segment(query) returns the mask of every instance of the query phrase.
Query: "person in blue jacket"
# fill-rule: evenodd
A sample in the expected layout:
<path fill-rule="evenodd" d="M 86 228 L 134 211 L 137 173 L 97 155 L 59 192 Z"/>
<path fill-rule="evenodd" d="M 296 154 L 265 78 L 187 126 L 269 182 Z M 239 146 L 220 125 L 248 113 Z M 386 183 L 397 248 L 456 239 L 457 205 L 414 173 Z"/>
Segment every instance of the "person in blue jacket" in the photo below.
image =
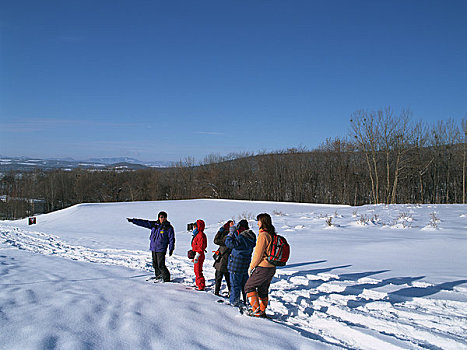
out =
<path fill-rule="evenodd" d="M 241 220 L 236 226 L 231 221 L 229 232 L 225 240 L 225 245 L 232 250 L 231 251 L 227 267 L 230 275 L 231 285 L 231 291 L 229 299 L 231 305 L 235 306 L 239 306 L 240 302 L 240 292 L 243 296 L 243 303 L 246 304 L 246 295 L 244 291 L 245 284 L 249 277 L 248 270 L 253 250 L 256 244 L 256 234 L 251 230 L 249 228 L 247 220 Z"/>
<path fill-rule="evenodd" d="M 169 247 L 169 257 L 173 254 L 175 243 L 175 235 L 173 227 L 167 219 L 167 212 L 161 211 L 158 215 L 158 221 L 152 221 L 141 219 L 131 218 L 127 218 L 128 221 L 136 225 L 150 229 L 151 229 L 150 238 L 150 249 L 152 252 L 152 260 L 155 273 L 155 279 L 166 282 L 170 281 L 170 273 L 165 264 L 165 260 L 167 249 Z"/>

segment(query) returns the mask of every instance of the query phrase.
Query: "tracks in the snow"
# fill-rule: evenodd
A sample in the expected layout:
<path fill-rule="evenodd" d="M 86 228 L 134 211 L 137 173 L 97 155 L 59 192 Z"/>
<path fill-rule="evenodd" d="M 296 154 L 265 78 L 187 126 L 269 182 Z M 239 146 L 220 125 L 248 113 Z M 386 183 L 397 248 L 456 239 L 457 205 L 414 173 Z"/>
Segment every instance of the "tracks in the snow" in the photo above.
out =
<path fill-rule="evenodd" d="M 364 271 L 360 273 L 345 273 L 351 265 L 333 266 L 321 266 L 326 261 L 315 261 L 317 269 L 305 271 L 293 271 L 293 266 L 277 272 L 270 289 L 270 312 L 274 312 L 275 321 L 291 328 L 310 338 L 346 348 L 362 348 L 367 349 L 386 348 L 454 349 L 467 348 L 465 336 L 467 332 L 467 293 L 466 281 L 454 281 L 437 285 L 421 282 L 423 276 L 397 277 L 378 280 L 377 276 L 387 271 Z M 115 265 L 142 270 L 152 271 L 150 257 L 147 251 L 140 251 L 120 249 L 95 249 L 83 246 L 70 244 L 51 234 L 0 224 L 0 242 L 21 249 L 41 254 L 58 256 L 68 259 L 108 265 Z M 192 275 L 192 265 L 185 257 L 172 256 L 167 262 L 174 278 L 182 278 Z M 213 282 L 214 273 L 208 262 L 205 266 L 206 280 Z M 442 291 L 444 298 L 431 298 L 430 296 Z"/>

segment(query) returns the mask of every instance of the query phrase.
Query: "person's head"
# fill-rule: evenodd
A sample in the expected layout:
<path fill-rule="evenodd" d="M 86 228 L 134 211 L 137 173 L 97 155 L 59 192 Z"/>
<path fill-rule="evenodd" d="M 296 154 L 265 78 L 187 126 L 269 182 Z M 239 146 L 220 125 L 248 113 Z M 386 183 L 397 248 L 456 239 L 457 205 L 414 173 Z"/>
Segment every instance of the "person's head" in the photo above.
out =
<path fill-rule="evenodd" d="M 243 220 L 245 219 L 241 220 L 240 221 L 236 226 L 237 232 L 240 233 L 244 231 L 249 229 L 248 223 L 247 220 Z"/>
<path fill-rule="evenodd" d="M 196 227 L 198 231 L 204 231 L 205 227 L 205 222 L 203 220 L 199 219 L 196 222 Z"/>
<path fill-rule="evenodd" d="M 270 215 L 266 213 L 262 213 L 257 216 L 257 223 L 259 228 L 266 231 L 271 234 L 275 234 L 275 229 L 273 225 L 272 224 L 272 220 Z"/>
<path fill-rule="evenodd" d="M 240 229 L 240 228 L 249 229 L 248 221 L 244 219 L 240 220 L 237 227 Z"/>
<path fill-rule="evenodd" d="M 160 213 L 159 211 L 158 218 L 158 219 L 160 222 L 161 223 L 165 222 L 167 219 L 167 213 L 163 211 L 161 211 Z"/>
<path fill-rule="evenodd" d="M 224 229 L 228 231 L 230 227 L 232 222 L 234 221 L 230 220 L 226 222 L 223 226 Z"/>

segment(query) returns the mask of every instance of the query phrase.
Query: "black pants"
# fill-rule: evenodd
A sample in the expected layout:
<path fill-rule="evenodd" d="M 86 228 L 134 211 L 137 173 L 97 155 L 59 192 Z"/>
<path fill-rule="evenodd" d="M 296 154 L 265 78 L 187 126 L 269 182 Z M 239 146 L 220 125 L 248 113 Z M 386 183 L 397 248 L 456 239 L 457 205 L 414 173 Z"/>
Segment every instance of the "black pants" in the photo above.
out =
<path fill-rule="evenodd" d="M 166 282 L 170 281 L 170 273 L 167 268 L 165 264 L 165 259 L 166 253 L 164 252 L 156 252 L 152 251 L 152 260 L 156 278 L 161 278 Z"/>
<path fill-rule="evenodd" d="M 225 277 L 225 278 L 229 292 L 229 294 L 231 289 L 230 280 L 230 276 L 229 272 L 224 272 L 216 270 L 215 273 L 215 294 L 217 295 L 219 294 L 222 281 L 223 277 Z"/>
<path fill-rule="evenodd" d="M 269 268 L 257 266 L 247 281 L 245 285 L 244 289 L 246 293 L 257 291 L 259 297 L 263 298 L 268 296 L 268 292 L 270 284 L 274 275 L 276 271 L 276 267 Z"/>

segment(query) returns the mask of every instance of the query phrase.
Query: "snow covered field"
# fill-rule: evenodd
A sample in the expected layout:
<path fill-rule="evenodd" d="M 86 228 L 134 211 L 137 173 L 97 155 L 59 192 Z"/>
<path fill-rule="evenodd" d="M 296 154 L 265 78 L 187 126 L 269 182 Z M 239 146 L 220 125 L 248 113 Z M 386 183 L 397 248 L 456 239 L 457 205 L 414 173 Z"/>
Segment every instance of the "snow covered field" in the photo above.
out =
<path fill-rule="evenodd" d="M 83 204 L 37 217 L 37 225 L 27 226 L 27 220 L 0 221 L 0 349 L 164 349 L 168 348 L 301 349 L 339 348 L 362 349 L 467 349 L 467 205 L 382 205 L 357 207 L 284 203 L 213 200 Z M 254 231 L 258 232 L 254 219 L 259 212 L 269 212 L 277 229 L 291 243 L 291 259 L 286 267 L 278 270 L 271 286 L 269 313 L 274 320 L 248 318 L 228 305 L 216 303 L 217 297 L 213 295 L 214 271 L 210 252 L 217 248 L 212 241 L 217 230 L 228 218 L 248 218 Z M 160 210 L 167 211 L 176 233 L 175 255 L 166 259 L 174 283 L 156 284 L 145 281 L 152 273 L 149 246 L 149 230 L 127 223 L 126 217 L 154 219 Z M 200 218 L 205 220 L 209 244 L 205 272 L 208 292 L 198 292 L 189 287 L 195 283 L 192 265 L 186 257 L 192 235 L 186 231 L 186 224 Z"/>

